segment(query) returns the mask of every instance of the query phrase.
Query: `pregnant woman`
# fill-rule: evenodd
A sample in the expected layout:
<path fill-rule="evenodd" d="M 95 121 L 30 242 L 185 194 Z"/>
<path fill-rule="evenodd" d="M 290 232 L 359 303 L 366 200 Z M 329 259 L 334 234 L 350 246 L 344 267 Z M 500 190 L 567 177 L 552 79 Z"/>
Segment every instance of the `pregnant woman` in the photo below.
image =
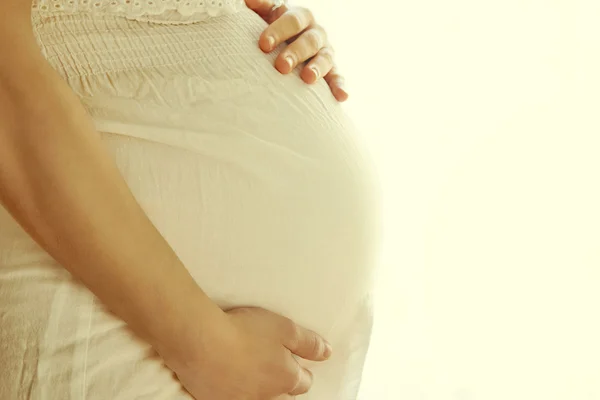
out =
<path fill-rule="evenodd" d="M 319 29 L 303 9 L 274 8 L 270 1 L 244 0 L 36 0 L 2 0 L 0 19 L 0 219 L 0 400 L 190 400 L 284 400 L 298 397 L 309 400 L 355 400 L 369 339 L 371 320 L 370 297 L 376 218 L 371 175 L 352 126 L 336 101 L 347 97 L 331 68 L 328 49 L 305 54 L 307 48 L 321 49 Z"/>

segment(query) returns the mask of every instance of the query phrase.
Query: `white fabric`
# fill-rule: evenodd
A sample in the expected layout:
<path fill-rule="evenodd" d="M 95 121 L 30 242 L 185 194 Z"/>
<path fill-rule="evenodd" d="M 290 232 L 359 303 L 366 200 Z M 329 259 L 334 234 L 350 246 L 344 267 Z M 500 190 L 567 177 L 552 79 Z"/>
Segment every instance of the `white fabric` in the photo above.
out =
<path fill-rule="evenodd" d="M 376 220 L 371 173 L 362 155 L 357 132 L 323 81 L 307 86 L 297 72 L 283 77 L 273 66 L 275 54 L 264 55 L 256 43 L 266 24 L 248 8 L 237 13 L 192 24 L 174 26 L 133 21 L 117 15 L 87 12 L 46 14 L 34 13 L 33 25 L 44 56 L 81 99 L 136 198 L 206 293 L 222 307 L 259 306 L 278 312 L 319 333 L 332 343 L 335 355 L 327 363 L 304 363 L 315 375 L 314 388 L 302 400 L 355 400 L 371 332 L 371 278 Z M 103 308 L 100 302 L 29 238 L 0 207 L 0 400 L 187 400 L 191 399 L 148 345 L 131 335 L 126 326 Z"/>
<path fill-rule="evenodd" d="M 59 13 L 66 14 L 82 13 L 109 14 L 122 16 L 132 19 L 155 22 L 172 23 L 186 23 L 197 22 L 205 19 L 234 13 L 240 11 L 245 5 L 245 0 L 33 0 L 32 9 L 43 15 L 51 15 Z"/>

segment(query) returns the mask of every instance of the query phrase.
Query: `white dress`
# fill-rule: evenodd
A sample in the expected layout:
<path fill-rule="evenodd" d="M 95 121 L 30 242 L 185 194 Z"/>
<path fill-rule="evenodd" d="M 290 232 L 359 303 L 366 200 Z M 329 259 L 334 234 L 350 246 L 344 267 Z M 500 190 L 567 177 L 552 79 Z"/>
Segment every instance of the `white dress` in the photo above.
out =
<path fill-rule="evenodd" d="M 38 0 L 33 4 L 33 25 L 43 54 L 82 100 L 132 191 L 159 230 L 170 243 L 203 289 L 221 306 L 260 306 L 287 316 L 326 337 L 334 345 L 334 358 L 323 364 L 304 363 L 316 374 L 314 387 L 304 400 L 355 400 L 371 330 L 371 283 L 377 222 L 372 177 L 352 125 L 323 82 L 307 86 L 297 75 L 281 76 L 273 67 L 274 55 L 263 55 L 256 43 L 266 24 L 239 0 Z M 124 323 L 106 312 L 101 303 L 27 236 L 4 209 L 0 208 L 0 400 L 160 400 L 191 399 L 149 346 L 129 333 Z"/>

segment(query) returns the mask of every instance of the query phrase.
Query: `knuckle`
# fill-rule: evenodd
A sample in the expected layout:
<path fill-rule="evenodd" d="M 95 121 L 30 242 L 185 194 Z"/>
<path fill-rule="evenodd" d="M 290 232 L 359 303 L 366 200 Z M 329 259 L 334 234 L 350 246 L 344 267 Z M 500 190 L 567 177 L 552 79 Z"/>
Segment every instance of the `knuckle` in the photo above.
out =
<path fill-rule="evenodd" d="M 308 8 L 307 7 L 297 6 L 298 7 L 294 7 L 294 12 L 295 12 L 304 16 L 303 18 L 310 24 L 312 25 L 314 23 L 315 19 L 313 12 Z"/>
<path fill-rule="evenodd" d="M 299 327 L 290 319 L 285 318 L 283 322 L 282 326 L 284 333 L 284 334 L 288 339 L 288 341 L 295 345 L 299 344 L 300 336 Z"/>
<path fill-rule="evenodd" d="M 315 25 L 314 28 L 315 29 L 319 31 L 324 41 L 326 41 L 328 37 L 327 31 L 326 30 L 323 26 L 319 25 Z"/>
<path fill-rule="evenodd" d="M 331 65 L 335 64 L 334 63 L 334 59 L 335 55 L 333 49 L 329 48 L 331 47 L 326 47 L 320 51 L 320 55 Z"/>
<path fill-rule="evenodd" d="M 305 8 L 304 11 L 305 16 L 306 14 L 306 19 L 312 23 L 315 21 L 315 17 L 313 13 L 310 9 Z"/>
<path fill-rule="evenodd" d="M 301 13 L 295 12 L 293 12 L 288 15 L 288 22 L 290 26 L 293 30 L 297 32 L 303 30 L 305 26 L 304 25 L 304 20 Z"/>
<path fill-rule="evenodd" d="M 301 378 L 299 367 L 294 369 L 290 369 L 286 375 L 283 382 L 284 387 L 286 392 L 291 392 L 293 391 L 299 386 Z"/>
<path fill-rule="evenodd" d="M 323 45 L 323 41 L 320 32 L 317 30 L 308 30 L 305 35 L 305 39 L 310 47 L 317 50 L 321 48 Z"/>
<path fill-rule="evenodd" d="M 322 349 L 321 342 L 315 335 L 310 335 L 309 339 L 309 345 L 313 355 L 319 355 L 322 353 Z"/>

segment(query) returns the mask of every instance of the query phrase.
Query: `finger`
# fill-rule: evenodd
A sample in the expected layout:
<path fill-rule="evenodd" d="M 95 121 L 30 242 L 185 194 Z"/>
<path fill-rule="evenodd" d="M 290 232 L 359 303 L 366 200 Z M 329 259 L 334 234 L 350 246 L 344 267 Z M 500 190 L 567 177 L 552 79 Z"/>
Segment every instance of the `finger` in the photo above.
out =
<path fill-rule="evenodd" d="M 331 345 L 323 338 L 314 332 L 294 324 L 292 333 L 283 338 L 283 345 L 296 355 L 310 361 L 323 361 L 327 359 L 331 356 L 332 350 Z"/>
<path fill-rule="evenodd" d="M 246 0 L 246 6 L 253 11 L 260 15 L 264 15 L 269 13 L 272 11 L 276 4 L 275 0 Z"/>
<path fill-rule="evenodd" d="M 277 58 L 275 62 L 275 66 L 280 72 L 285 74 L 290 72 L 298 65 L 317 55 L 322 48 L 326 45 L 326 34 L 322 27 L 316 26 L 309 29 L 302 34 L 285 49 Z"/>
<path fill-rule="evenodd" d="M 260 47 L 264 52 L 269 52 L 276 48 L 277 46 L 298 35 L 314 24 L 315 21 L 312 12 L 305 8 L 297 7 L 288 10 L 279 18 L 269 25 L 262 34 L 259 40 Z"/>
<path fill-rule="evenodd" d="M 328 75 L 334 66 L 333 57 L 333 51 L 328 47 L 323 47 L 318 53 L 304 68 L 301 73 L 301 78 L 307 83 L 311 84 Z"/>
<path fill-rule="evenodd" d="M 246 4 L 248 8 L 255 12 L 268 23 L 270 24 L 279 18 L 279 17 L 289 10 L 288 6 L 277 1 L 273 0 L 246 0 Z"/>
<path fill-rule="evenodd" d="M 329 86 L 332 93 L 338 102 L 343 102 L 348 99 L 349 95 L 345 87 L 345 79 L 338 73 L 336 68 L 334 67 L 324 78 Z"/>
<path fill-rule="evenodd" d="M 271 8 L 270 12 L 266 18 L 265 17 L 266 22 L 270 25 L 271 24 L 277 20 L 283 15 L 289 11 L 289 7 L 285 4 L 284 4 L 275 8 Z"/>
<path fill-rule="evenodd" d="M 289 394 L 295 396 L 304 394 L 308 392 L 312 386 L 314 378 L 312 373 L 308 370 L 299 366 L 299 372 L 298 379 L 296 387 L 291 390 Z"/>

